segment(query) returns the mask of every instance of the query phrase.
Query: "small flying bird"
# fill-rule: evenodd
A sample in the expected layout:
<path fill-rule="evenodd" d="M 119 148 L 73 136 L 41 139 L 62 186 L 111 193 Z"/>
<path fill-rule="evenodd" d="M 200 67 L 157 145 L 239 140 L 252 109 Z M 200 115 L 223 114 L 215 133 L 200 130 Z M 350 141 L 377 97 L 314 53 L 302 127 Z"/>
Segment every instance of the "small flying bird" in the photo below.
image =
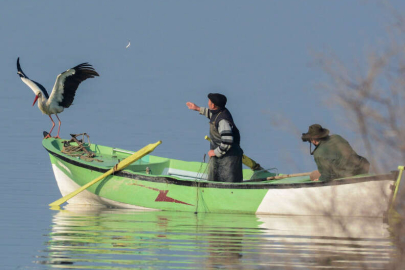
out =
<path fill-rule="evenodd" d="M 126 47 L 127 49 L 130 45 L 130 41 L 127 42 L 129 42 L 127 46 Z"/>
<path fill-rule="evenodd" d="M 75 96 L 76 91 L 80 83 L 89 78 L 93 78 L 99 75 L 89 63 L 83 63 L 65 71 L 57 76 L 51 95 L 49 97 L 47 90 L 40 84 L 28 78 L 22 70 L 18 58 L 17 61 L 17 73 L 25 84 L 29 86 L 36 96 L 32 105 L 33 106 L 38 101 L 38 106 L 42 113 L 49 116 L 53 124 L 49 133 L 45 138 L 51 137 L 51 133 L 55 126 L 55 123 L 50 115 L 55 114 L 59 122 L 58 131 L 56 138 L 60 138 L 59 135 L 61 122 L 57 114 L 63 112 L 64 108 L 67 108 L 71 106 Z"/>

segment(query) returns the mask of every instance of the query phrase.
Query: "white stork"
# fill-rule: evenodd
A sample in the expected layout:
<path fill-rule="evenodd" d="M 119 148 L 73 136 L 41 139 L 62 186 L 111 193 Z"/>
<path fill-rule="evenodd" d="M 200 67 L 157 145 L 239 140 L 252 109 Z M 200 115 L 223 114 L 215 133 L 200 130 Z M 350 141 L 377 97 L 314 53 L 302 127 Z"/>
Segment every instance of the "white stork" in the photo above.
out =
<path fill-rule="evenodd" d="M 76 91 L 80 83 L 85 80 L 99 75 L 89 63 L 83 63 L 72 68 L 58 75 L 54 86 L 51 95 L 49 96 L 45 88 L 40 84 L 30 79 L 25 75 L 20 66 L 19 57 L 17 60 L 17 73 L 25 84 L 29 86 L 36 96 L 32 106 L 33 106 L 38 99 L 38 106 L 42 113 L 49 116 L 53 124 L 49 133 L 45 138 L 51 137 L 51 133 L 55 125 L 51 115 L 55 114 L 59 122 L 57 138 L 61 138 L 59 136 L 61 122 L 57 114 L 62 112 L 66 108 L 71 106 L 75 96 Z"/>

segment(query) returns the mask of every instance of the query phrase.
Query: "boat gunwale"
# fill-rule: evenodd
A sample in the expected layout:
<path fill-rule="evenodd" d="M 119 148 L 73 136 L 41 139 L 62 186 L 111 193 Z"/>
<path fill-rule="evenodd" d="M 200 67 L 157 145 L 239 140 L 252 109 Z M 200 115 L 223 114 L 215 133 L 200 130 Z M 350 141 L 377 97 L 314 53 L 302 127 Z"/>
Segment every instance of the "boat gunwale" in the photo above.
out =
<path fill-rule="evenodd" d="M 279 189 L 302 188 L 333 186 L 376 181 L 390 180 L 394 182 L 396 177 L 396 171 L 394 171 L 389 174 L 375 175 L 360 177 L 338 179 L 327 182 L 319 182 L 321 181 L 302 183 L 273 183 L 262 180 L 266 179 L 257 179 L 257 182 L 253 182 L 243 183 L 245 182 L 234 183 L 193 180 L 185 179 L 180 180 L 174 177 L 166 176 L 151 176 L 137 173 L 133 173 L 123 170 L 112 174 L 116 176 L 137 180 L 186 186 L 197 186 L 201 188 L 239 189 Z M 103 173 L 107 172 L 110 169 L 105 169 L 97 166 L 93 166 L 73 159 L 52 151 L 44 146 L 45 149 L 51 154 L 57 158 L 76 166 L 98 172 Z"/>

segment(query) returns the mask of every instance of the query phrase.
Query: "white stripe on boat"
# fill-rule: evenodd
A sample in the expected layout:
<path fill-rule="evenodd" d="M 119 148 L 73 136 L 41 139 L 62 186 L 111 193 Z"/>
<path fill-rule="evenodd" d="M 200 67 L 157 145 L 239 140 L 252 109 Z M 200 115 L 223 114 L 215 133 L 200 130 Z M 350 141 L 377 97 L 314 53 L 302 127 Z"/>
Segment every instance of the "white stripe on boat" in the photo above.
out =
<path fill-rule="evenodd" d="M 69 168 L 63 164 L 63 163 L 58 160 L 57 161 L 58 165 L 64 169 L 71 175 L 72 174 Z"/>
<path fill-rule="evenodd" d="M 139 210 L 152 210 L 159 211 L 161 210 L 142 207 L 128 204 L 115 201 L 101 197 L 90 192 L 85 190 L 80 193 L 67 201 L 70 204 L 95 205 L 104 205 L 112 207 L 125 208 L 129 208 Z M 68 176 L 53 163 L 52 166 L 57 183 L 62 196 L 65 196 L 81 187 L 77 184 Z"/>
<path fill-rule="evenodd" d="M 392 180 L 381 180 L 377 181 L 370 181 L 355 183 L 325 186 L 292 188 L 288 189 L 269 189 L 255 214 L 296 215 L 316 215 L 339 216 L 353 216 L 376 217 L 382 217 L 387 210 L 389 196 L 391 193 L 390 185 L 394 184 Z"/>

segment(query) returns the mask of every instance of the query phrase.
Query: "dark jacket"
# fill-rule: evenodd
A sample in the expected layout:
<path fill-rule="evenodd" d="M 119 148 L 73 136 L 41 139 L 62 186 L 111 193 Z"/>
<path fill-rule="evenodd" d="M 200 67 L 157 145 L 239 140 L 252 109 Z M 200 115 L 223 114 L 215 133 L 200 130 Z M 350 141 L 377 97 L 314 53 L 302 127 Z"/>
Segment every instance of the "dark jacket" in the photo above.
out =
<path fill-rule="evenodd" d="M 370 164 L 364 157 L 359 156 L 345 139 L 338 135 L 331 135 L 321 141 L 314 151 L 313 155 L 319 171 L 322 176 L 318 179 L 321 181 L 330 181 L 334 179 L 368 173 Z"/>
<path fill-rule="evenodd" d="M 222 141 L 222 135 L 218 131 L 218 125 L 221 120 L 226 120 L 230 124 L 232 131 L 233 142 L 230 150 L 233 150 L 227 154 L 234 153 L 233 149 L 239 148 L 240 144 L 240 133 L 234 122 L 231 114 L 228 109 L 224 108 L 219 110 L 209 110 L 212 114 L 210 118 L 210 139 L 211 137 L 210 149 L 213 150 L 221 145 Z"/>

